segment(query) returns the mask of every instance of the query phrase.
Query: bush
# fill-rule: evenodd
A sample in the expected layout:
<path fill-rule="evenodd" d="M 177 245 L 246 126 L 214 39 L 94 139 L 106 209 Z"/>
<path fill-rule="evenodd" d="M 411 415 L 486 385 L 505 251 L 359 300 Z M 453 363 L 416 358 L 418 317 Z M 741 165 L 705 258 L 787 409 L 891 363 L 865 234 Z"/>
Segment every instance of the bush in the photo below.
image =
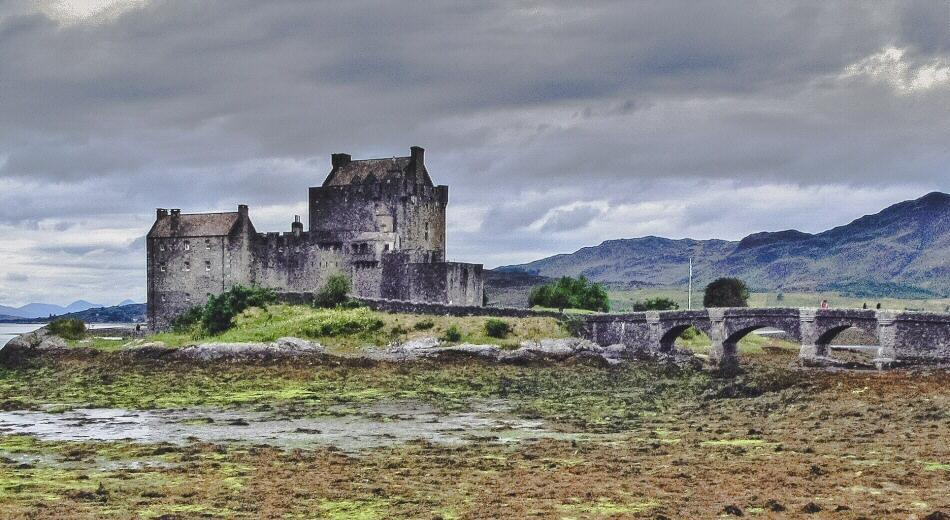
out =
<path fill-rule="evenodd" d="M 560 309 L 571 308 L 605 312 L 609 311 L 609 299 L 606 292 L 601 284 L 591 282 L 582 276 L 577 279 L 569 277 L 563 277 L 555 282 L 536 287 L 531 292 L 529 296 L 529 306 L 540 306 Z"/>
<path fill-rule="evenodd" d="M 263 307 L 276 301 L 276 294 L 274 290 L 254 286 L 250 287 L 238 285 L 221 294 L 210 297 L 202 312 L 201 320 L 202 328 L 209 334 L 218 334 L 227 330 L 232 326 L 232 321 L 235 316 L 250 307 Z"/>
<path fill-rule="evenodd" d="M 486 321 L 485 326 L 486 334 L 490 337 L 501 339 L 503 339 L 513 330 L 510 324 L 503 320 L 491 318 Z"/>
<path fill-rule="evenodd" d="M 435 324 L 431 319 L 428 319 L 417 322 L 413 327 L 416 331 L 422 331 L 429 330 L 433 328 Z"/>
<path fill-rule="evenodd" d="M 317 307 L 327 308 L 340 306 L 348 301 L 348 295 L 351 289 L 351 284 L 349 279 L 343 274 L 334 274 L 329 276 L 321 289 L 319 290 L 314 299 L 314 306 Z"/>
<path fill-rule="evenodd" d="M 651 310 L 675 310 L 679 308 L 679 304 L 668 298 L 658 297 L 645 300 L 646 301 L 638 301 L 633 304 L 633 311 L 640 312 Z"/>
<path fill-rule="evenodd" d="M 82 339 L 85 335 L 86 327 L 84 322 L 80 320 L 67 318 L 65 319 L 57 319 L 48 324 L 47 328 L 50 334 L 56 335 L 65 339 L 74 340 Z"/>
<path fill-rule="evenodd" d="M 442 341 L 451 342 L 459 342 L 461 339 L 461 333 L 457 326 L 453 325 L 445 331 L 441 339 Z"/>
<path fill-rule="evenodd" d="M 749 291 L 744 281 L 736 278 L 720 278 L 707 285 L 704 295 L 703 304 L 706 308 L 715 307 L 744 307 L 748 306 Z"/>
<path fill-rule="evenodd" d="M 686 340 L 690 340 L 698 337 L 701 333 L 699 330 L 692 326 L 690 326 L 683 331 L 678 337 Z"/>
<path fill-rule="evenodd" d="M 384 322 L 367 309 L 363 308 L 354 310 L 335 309 L 330 311 L 324 311 L 304 325 L 304 335 L 312 338 L 344 336 L 358 334 L 366 334 L 378 331 L 384 327 Z"/>
<path fill-rule="evenodd" d="M 185 332 L 193 329 L 197 325 L 201 323 L 203 311 L 203 307 L 199 306 L 195 306 L 177 317 L 171 323 L 173 331 L 178 332 Z"/>

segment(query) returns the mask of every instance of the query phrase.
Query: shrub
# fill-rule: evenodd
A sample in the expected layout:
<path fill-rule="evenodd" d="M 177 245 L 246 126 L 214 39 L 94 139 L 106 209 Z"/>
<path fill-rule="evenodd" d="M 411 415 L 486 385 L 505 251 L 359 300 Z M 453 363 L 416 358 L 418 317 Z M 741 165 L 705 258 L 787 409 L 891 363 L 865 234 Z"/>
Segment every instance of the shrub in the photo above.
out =
<path fill-rule="evenodd" d="M 720 278 L 707 285 L 704 295 L 703 304 L 706 308 L 715 307 L 744 307 L 748 306 L 749 291 L 744 281 L 736 278 Z"/>
<path fill-rule="evenodd" d="M 49 333 L 66 339 L 75 340 L 81 339 L 85 336 L 86 327 L 84 322 L 77 319 L 62 318 L 55 320 L 48 324 L 47 328 Z"/>
<path fill-rule="evenodd" d="M 675 310 L 679 308 L 679 304 L 668 298 L 658 297 L 645 300 L 646 301 L 638 301 L 633 304 L 633 311 L 638 312 L 653 310 Z"/>
<path fill-rule="evenodd" d="M 227 291 L 216 296 L 211 296 L 202 311 L 201 323 L 204 331 L 210 334 L 218 334 L 231 328 L 233 317 L 250 307 L 263 307 L 276 301 L 276 294 L 273 290 L 254 286 L 249 287 L 238 285 Z"/>
<path fill-rule="evenodd" d="M 340 306 L 348 301 L 348 294 L 351 289 L 351 284 L 349 279 L 343 274 L 334 274 L 329 276 L 321 289 L 319 290 L 314 299 L 314 306 L 319 307 L 327 308 Z"/>
<path fill-rule="evenodd" d="M 678 337 L 688 341 L 697 337 L 701 334 L 699 330 L 692 326 L 690 326 L 683 331 Z"/>
<path fill-rule="evenodd" d="M 512 328 L 510 324 L 506 321 L 494 318 L 491 318 L 486 321 L 485 326 L 486 334 L 490 337 L 501 339 L 504 339 L 511 332 Z"/>
<path fill-rule="evenodd" d="M 373 333 L 384 327 L 384 322 L 367 309 L 363 308 L 354 310 L 335 309 L 327 311 L 323 311 L 304 325 L 304 332 L 306 336 L 314 338 L 323 337 L 331 337 Z"/>
<path fill-rule="evenodd" d="M 418 331 L 422 331 L 429 330 L 433 328 L 435 324 L 431 319 L 426 319 L 416 323 L 413 328 Z"/>
<path fill-rule="evenodd" d="M 442 341 L 451 342 L 457 342 L 461 340 L 461 333 L 457 326 L 453 325 L 445 331 L 442 337 Z"/>
<path fill-rule="evenodd" d="M 555 282 L 536 287 L 531 292 L 529 296 L 529 305 L 547 307 L 560 309 L 571 308 L 605 312 L 609 311 L 609 299 L 606 292 L 601 284 L 592 282 L 582 276 L 577 279 L 569 277 L 563 277 Z"/>
<path fill-rule="evenodd" d="M 174 319 L 171 324 L 172 328 L 175 332 L 185 332 L 192 329 L 201 322 L 203 311 L 203 307 L 196 305 Z"/>

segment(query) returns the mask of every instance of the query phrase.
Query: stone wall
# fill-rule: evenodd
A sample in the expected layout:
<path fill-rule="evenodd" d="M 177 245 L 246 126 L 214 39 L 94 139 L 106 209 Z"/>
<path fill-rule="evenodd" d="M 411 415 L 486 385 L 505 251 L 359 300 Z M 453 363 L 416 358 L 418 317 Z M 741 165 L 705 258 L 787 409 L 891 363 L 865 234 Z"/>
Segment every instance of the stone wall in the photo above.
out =
<path fill-rule="evenodd" d="M 520 318 L 537 317 L 551 317 L 559 319 L 566 319 L 568 315 L 554 311 L 536 311 L 528 309 L 504 308 L 450 305 L 434 303 L 412 302 L 408 301 L 370 298 L 353 298 L 356 302 L 377 311 L 396 313 L 428 315 L 473 316 Z M 308 292 L 280 292 L 278 296 L 278 301 L 289 304 L 300 305 L 311 305 L 316 293 Z"/>

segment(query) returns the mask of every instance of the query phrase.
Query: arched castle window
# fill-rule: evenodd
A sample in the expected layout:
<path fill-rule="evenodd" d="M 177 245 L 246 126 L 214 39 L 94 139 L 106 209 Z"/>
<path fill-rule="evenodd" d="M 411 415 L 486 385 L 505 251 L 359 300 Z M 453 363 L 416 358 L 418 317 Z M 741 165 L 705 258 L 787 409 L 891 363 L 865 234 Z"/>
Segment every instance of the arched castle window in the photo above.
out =
<path fill-rule="evenodd" d="M 186 240 L 184 242 L 184 249 L 185 251 L 189 251 L 190 249 L 190 241 Z"/>

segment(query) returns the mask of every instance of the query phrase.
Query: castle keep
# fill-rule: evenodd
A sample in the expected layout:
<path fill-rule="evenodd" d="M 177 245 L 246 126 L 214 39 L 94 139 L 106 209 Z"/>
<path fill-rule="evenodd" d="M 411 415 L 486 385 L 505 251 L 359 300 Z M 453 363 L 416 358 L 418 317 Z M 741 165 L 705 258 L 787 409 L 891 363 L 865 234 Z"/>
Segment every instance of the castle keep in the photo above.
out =
<path fill-rule="evenodd" d="M 154 330 L 166 329 L 176 316 L 235 285 L 257 285 L 285 292 L 316 292 L 330 274 L 343 273 L 351 279 L 353 296 L 480 307 L 482 303 L 483 285 L 481 265 L 445 261 L 446 206 L 448 202 L 448 187 L 434 185 L 424 164 L 424 149 L 412 146 L 410 156 L 381 159 L 354 160 L 347 154 L 332 154 L 332 169 L 322 186 L 309 189 L 309 230 L 297 217 L 287 233 L 258 233 L 249 217 L 248 207 L 241 204 L 236 212 L 184 214 L 177 209 L 157 209 L 157 218 L 147 236 L 148 320 Z"/>

